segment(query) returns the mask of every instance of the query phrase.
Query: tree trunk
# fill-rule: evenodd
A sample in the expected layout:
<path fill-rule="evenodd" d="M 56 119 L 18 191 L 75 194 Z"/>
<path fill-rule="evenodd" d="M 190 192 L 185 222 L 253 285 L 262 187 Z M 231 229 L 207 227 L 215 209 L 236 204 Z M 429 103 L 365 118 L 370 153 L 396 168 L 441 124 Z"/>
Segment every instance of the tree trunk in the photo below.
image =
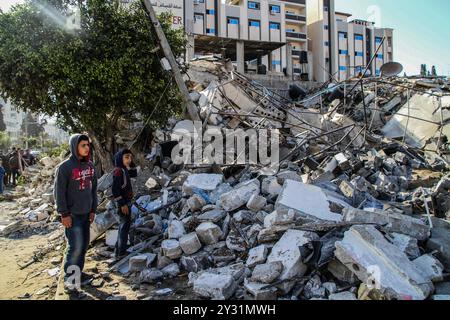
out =
<path fill-rule="evenodd" d="M 104 174 L 110 172 L 111 172 L 114 167 L 114 165 L 112 159 L 113 155 L 112 154 L 113 150 L 112 149 L 108 150 L 104 148 L 106 147 L 110 147 L 111 149 L 111 146 L 106 146 L 102 144 L 96 133 L 91 131 L 89 132 L 89 136 L 91 139 L 92 143 L 94 147 L 95 154 L 98 159 L 100 163 L 101 169 L 101 173 Z M 110 137 L 109 139 L 106 139 L 111 141 L 110 139 L 114 140 L 114 137 Z"/>

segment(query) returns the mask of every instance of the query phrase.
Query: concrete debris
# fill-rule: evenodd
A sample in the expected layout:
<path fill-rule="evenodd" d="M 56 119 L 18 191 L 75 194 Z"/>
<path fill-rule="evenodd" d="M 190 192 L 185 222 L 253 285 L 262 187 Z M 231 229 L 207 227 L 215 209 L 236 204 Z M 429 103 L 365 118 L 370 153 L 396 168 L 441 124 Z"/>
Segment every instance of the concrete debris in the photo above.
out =
<path fill-rule="evenodd" d="M 225 132 L 230 129 L 280 129 L 280 158 L 278 171 L 273 172 L 247 161 L 243 163 L 212 164 L 207 162 L 179 165 L 172 162 L 171 151 L 179 143 L 171 136 L 178 129 L 199 134 L 190 120 L 173 118 L 154 132 L 150 155 L 136 155 L 142 170 L 132 182 L 137 198 L 132 208 L 129 256 L 119 270 L 124 277 L 139 275 L 135 281 L 154 284 L 174 276 L 179 281 L 186 281 L 186 272 L 194 294 L 211 299 L 318 299 L 343 300 L 368 299 L 428 299 L 433 292 L 433 282 L 441 281 L 450 268 L 450 180 L 448 176 L 449 150 L 449 109 L 448 82 L 436 79 L 391 78 L 381 83 L 378 78 L 365 79 L 362 88 L 353 80 L 326 88 L 313 88 L 302 101 L 292 101 L 282 93 L 274 92 L 241 74 L 227 69 L 214 57 L 191 60 L 188 86 L 204 128 Z M 46 158 L 24 171 L 25 186 L 19 186 L 9 196 L 17 201 L 16 214 L 0 230 L 3 236 L 13 237 L 61 228 L 53 199 L 53 175 L 63 157 Z M 101 257 L 110 258 L 117 239 L 117 209 L 111 198 L 111 175 L 105 174 L 98 182 L 99 207 L 91 229 L 91 243 Z M 118 135 L 124 142 L 137 133 L 126 129 Z M 223 156 L 238 157 L 236 150 L 226 148 Z M 174 293 L 176 288 L 167 288 L 156 296 Z M 439 291 L 434 298 L 449 295 L 448 291 Z"/>
<path fill-rule="evenodd" d="M 385 296 L 389 299 L 406 300 L 424 300 L 431 294 L 434 288 L 430 280 L 426 278 L 416 266 L 408 258 L 402 251 L 392 244 L 388 242 L 380 232 L 372 226 L 355 226 L 346 232 L 343 240 L 336 243 L 336 258 L 356 274 L 360 281 L 373 286 Z"/>

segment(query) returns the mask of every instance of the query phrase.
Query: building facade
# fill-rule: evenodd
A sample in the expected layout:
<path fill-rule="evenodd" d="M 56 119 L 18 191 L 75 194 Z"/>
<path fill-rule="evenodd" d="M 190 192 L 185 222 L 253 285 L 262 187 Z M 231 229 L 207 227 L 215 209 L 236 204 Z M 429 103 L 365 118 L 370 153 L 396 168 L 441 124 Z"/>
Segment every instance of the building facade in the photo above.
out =
<path fill-rule="evenodd" d="M 22 123 L 25 118 L 26 114 L 22 111 L 16 109 L 9 101 L 5 101 L 0 98 L 0 103 L 3 107 L 1 111 L 3 114 L 4 122 L 6 126 L 6 131 L 9 135 L 13 142 L 17 142 L 21 134 L 21 127 Z"/>
<path fill-rule="evenodd" d="M 369 68 L 370 75 L 379 75 L 381 66 L 387 62 L 393 61 L 394 57 L 393 46 L 393 29 L 387 28 L 376 28 L 372 22 L 357 19 L 352 20 L 350 14 L 335 11 L 334 0 L 308 0 L 308 32 L 312 40 L 311 50 L 314 58 L 313 65 L 313 80 L 320 82 L 324 82 L 332 79 L 336 81 L 342 81 L 358 75 L 362 71 L 366 68 L 375 52 L 381 47 Z"/>

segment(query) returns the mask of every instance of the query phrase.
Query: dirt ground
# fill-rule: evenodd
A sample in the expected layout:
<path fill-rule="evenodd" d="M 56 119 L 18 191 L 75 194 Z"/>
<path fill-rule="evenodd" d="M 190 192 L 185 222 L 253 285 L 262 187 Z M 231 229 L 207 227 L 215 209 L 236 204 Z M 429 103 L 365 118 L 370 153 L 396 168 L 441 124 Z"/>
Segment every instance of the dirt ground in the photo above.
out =
<path fill-rule="evenodd" d="M 108 272 L 111 264 L 110 258 L 97 255 L 96 247 L 104 247 L 104 239 L 97 240 L 89 250 L 86 259 L 85 272 L 94 276 L 94 282 L 82 288 L 81 294 L 68 296 L 63 292 L 60 271 L 49 276 L 48 270 L 54 271 L 62 268 L 65 245 L 61 238 L 61 244 L 32 264 L 25 268 L 21 269 L 20 265 L 24 265 L 28 261 L 41 249 L 49 244 L 49 239 L 54 234 L 64 232 L 62 228 L 49 232 L 43 231 L 39 234 L 26 235 L 14 234 L 6 238 L 0 236 L 0 300 L 90 300 L 123 299 L 132 300 L 141 299 L 173 300 L 196 299 L 191 290 L 187 285 L 188 280 L 186 274 L 173 279 L 168 279 L 155 285 L 137 284 L 136 275 L 131 275 L 127 277 L 117 274 Z M 7 225 L 12 219 L 12 213 L 16 213 L 17 209 L 14 202 L 8 202 L 2 201 L 0 205 L 0 225 Z M 155 290 L 169 288 L 173 290 L 170 294 L 161 296 L 156 294 Z"/>

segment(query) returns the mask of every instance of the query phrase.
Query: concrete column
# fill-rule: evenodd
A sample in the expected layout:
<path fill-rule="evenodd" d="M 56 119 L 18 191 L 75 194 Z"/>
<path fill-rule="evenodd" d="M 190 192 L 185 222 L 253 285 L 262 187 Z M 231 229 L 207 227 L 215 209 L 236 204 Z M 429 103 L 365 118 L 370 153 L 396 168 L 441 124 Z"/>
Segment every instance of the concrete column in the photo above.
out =
<path fill-rule="evenodd" d="M 187 38 L 188 42 L 186 48 L 186 62 L 189 63 L 195 56 L 195 38 L 193 34 L 188 34 Z"/>
<path fill-rule="evenodd" d="M 293 73 L 293 69 L 292 52 L 292 46 L 289 42 L 286 46 L 286 73 L 287 77 L 292 78 Z"/>
<path fill-rule="evenodd" d="M 236 53 L 237 71 L 240 73 L 244 73 L 245 71 L 245 54 L 244 41 L 237 41 L 236 44 Z"/>

